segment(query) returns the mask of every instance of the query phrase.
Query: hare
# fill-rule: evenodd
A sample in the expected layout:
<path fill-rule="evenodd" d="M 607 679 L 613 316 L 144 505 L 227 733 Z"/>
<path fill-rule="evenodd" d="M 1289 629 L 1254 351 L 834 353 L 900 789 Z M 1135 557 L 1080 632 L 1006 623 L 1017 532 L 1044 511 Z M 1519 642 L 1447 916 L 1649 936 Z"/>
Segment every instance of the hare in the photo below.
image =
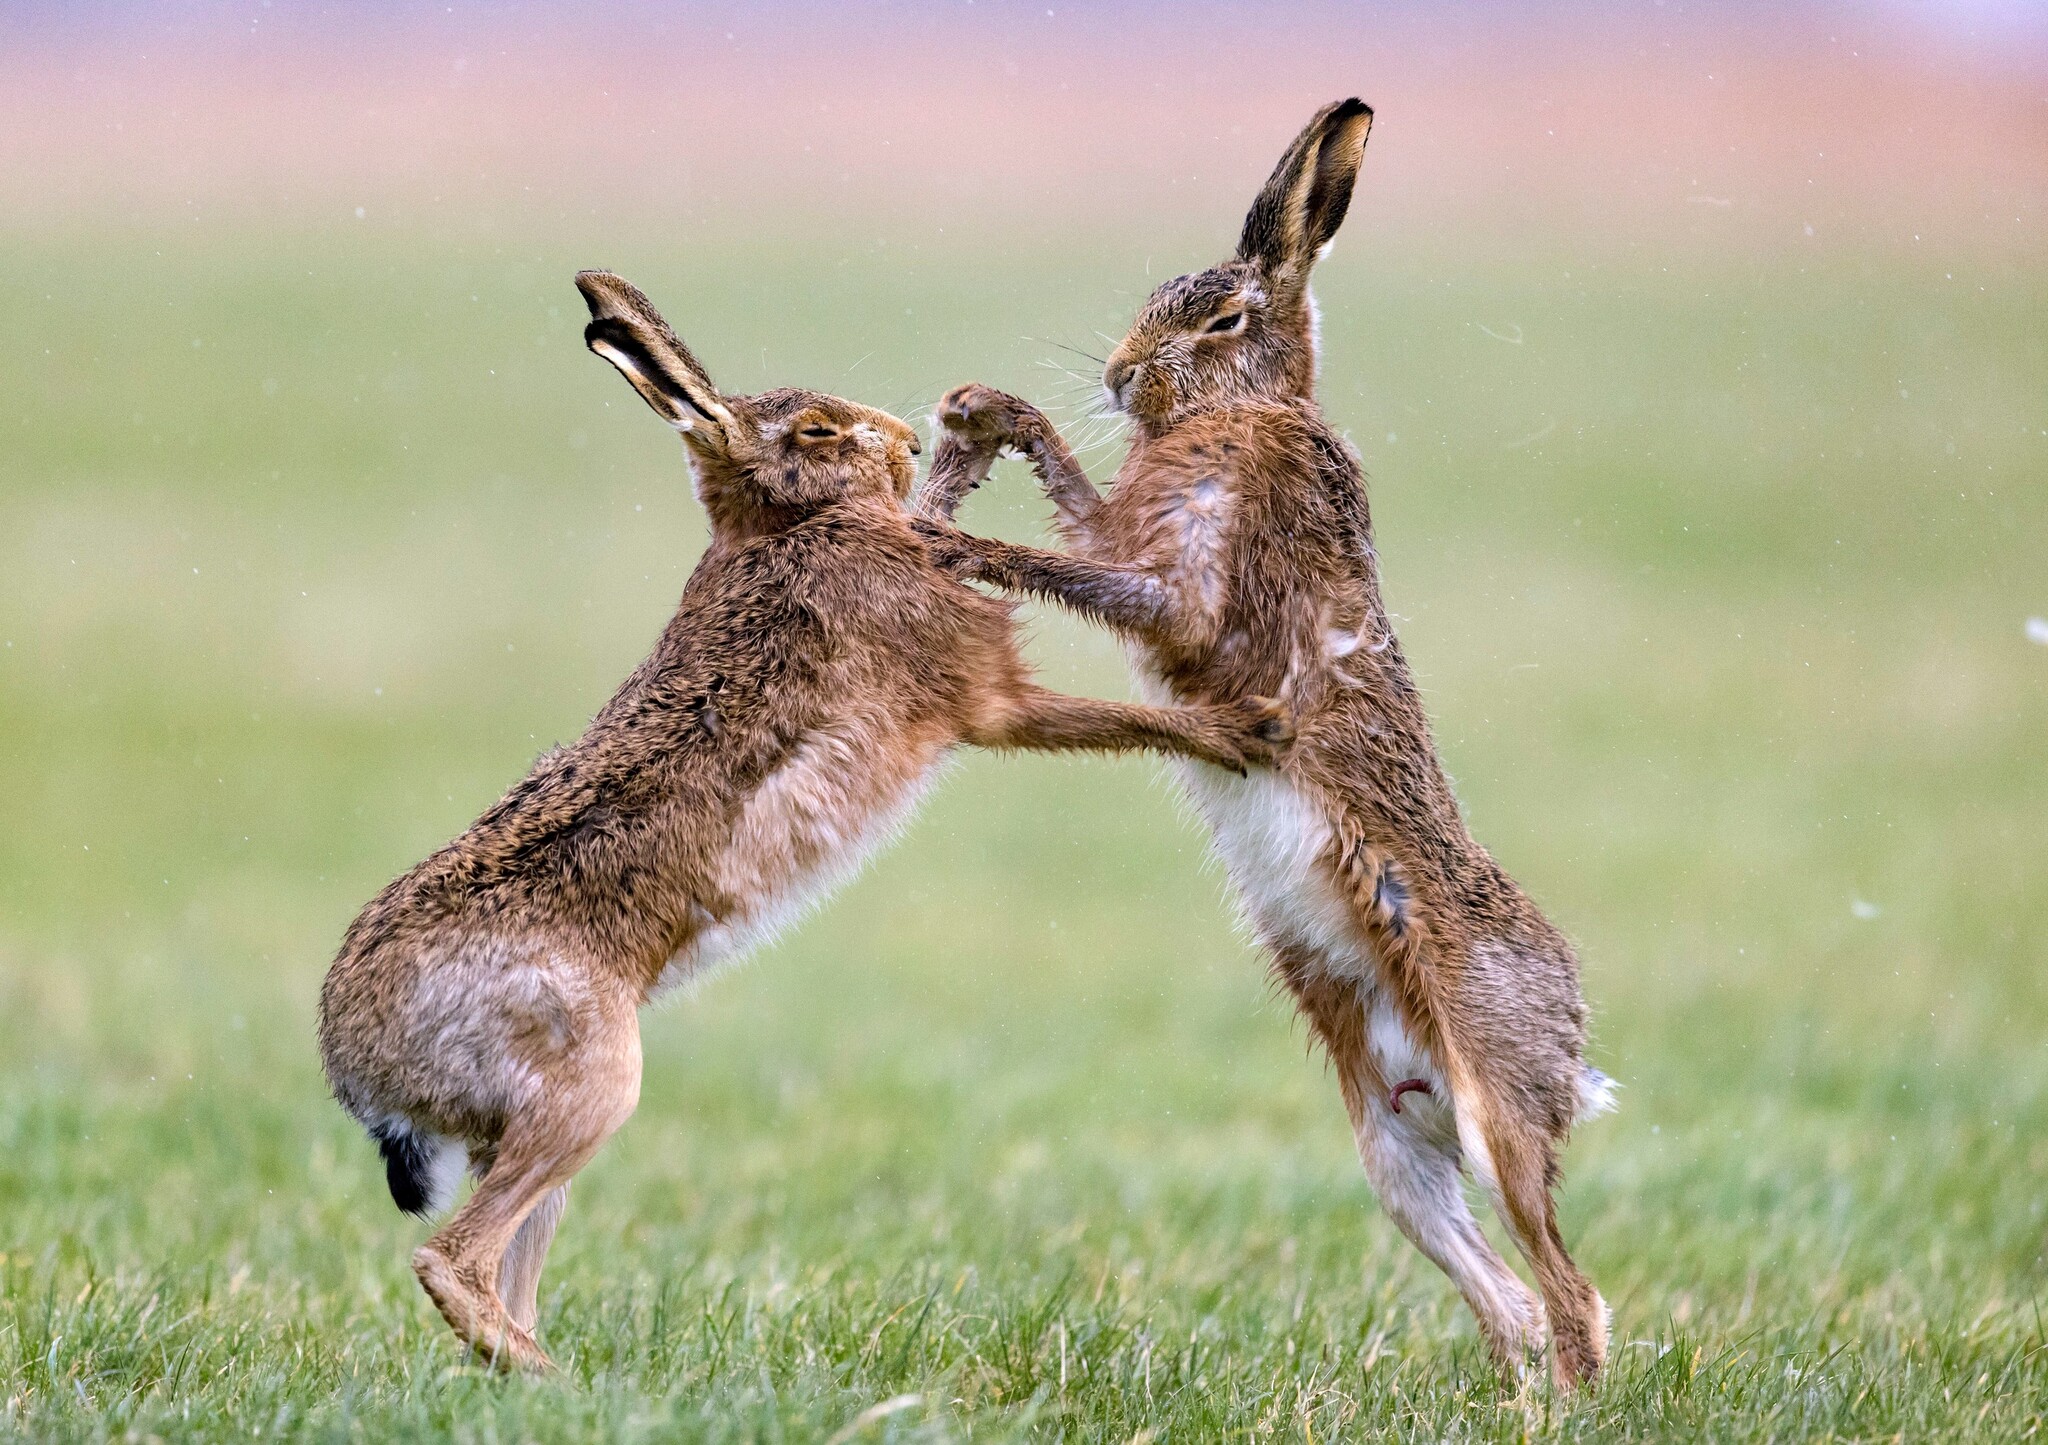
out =
<path fill-rule="evenodd" d="M 500 1368 L 548 1369 L 535 1337 L 538 1278 L 573 1177 L 635 1108 L 642 1071 L 636 1010 L 656 994 L 759 940 L 847 875 L 903 818 L 951 748 L 1172 751 L 1233 774 L 1270 760 L 1287 735 L 1284 709 L 1267 699 L 1170 709 L 1063 697 L 1035 686 L 1014 642 L 1010 606 L 960 583 L 935 564 L 905 508 L 919 449 L 913 429 L 894 417 L 840 398 L 797 389 L 725 395 L 639 291 L 615 275 L 587 271 L 576 278 L 592 315 L 585 338 L 684 439 L 713 536 L 657 646 L 573 744 L 552 751 L 466 832 L 382 891 L 350 926 L 321 992 L 320 1047 L 336 1098 L 378 1141 L 397 1206 L 421 1214 L 447 1207 L 465 1163 L 480 1180 L 473 1194 L 412 1258 L 417 1277 L 458 1336 Z"/>
<path fill-rule="evenodd" d="M 1158 287 L 1105 365 L 1109 402 L 1131 420 L 1129 451 L 1107 495 L 1099 494 L 1046 418 L 1029 404 L 973 384 L 949 393 L 922 528 L 949 567 L 1003 589 L 1053 598 L 1124 633 L 1150 694 L 1183 703 L 1278 694 L 1295 708 L 1296 741 L 1277 769 L 1246 776 L 1189 763 L 1180 772 L 1223 857 L 1255 932 L 1333 1064 L 1367 1174 L 1394 1223 L 1457 1284 L 1504 1369 L 1541 1354 L 1546 1316 L 1561 1382 L 1588 1383 L 1604 1363 L 1606 1305 L 1564 1249 L 1553 1203 L 1560 1148 L 1574 1123 L 1609 1106 L 1612 1083 L 1584 1062 L 1585 1014 L 1573 948 L 1468 832 L 1436 752 L 1420 700 L 1382 604 L 1361 463 L 1326 423 L 1315 398 L 1318 342 L 1308 274 L 1345 217 L 1373 113 L 1354 98 L 1323 108 L 1293 142 L 1251 207 L 1234 257 Z M 951 510 L 1005 448 L 1029 459 L 1054 505 L 1067 553 L 1028 549 L 951 530 Z M 1481 1234 L 1460 1183 L 1464 1164 L 1483 1184 L 1541 1287 L 1541 1304 Z"/>

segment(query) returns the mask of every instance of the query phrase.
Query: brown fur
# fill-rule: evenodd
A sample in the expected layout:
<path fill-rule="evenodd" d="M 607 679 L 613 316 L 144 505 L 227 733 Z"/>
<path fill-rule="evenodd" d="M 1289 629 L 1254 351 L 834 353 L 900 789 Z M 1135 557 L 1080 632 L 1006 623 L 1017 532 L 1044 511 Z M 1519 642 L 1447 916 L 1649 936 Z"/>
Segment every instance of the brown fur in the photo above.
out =
<path fill-rule="evenodd" d="M 1558 1149 L 1583 1105 L 1597 1104 L 1604 1081 L 1582 1062 L 1585 1021 L 1573 948 L 1467 831 L 1381 597 L 1366 491 L 1358 459 L 1328 426 L 1314 397 L 1316 359 L 1308 271 L 1343 219 L 1371 120 L 1369 109 L 1350 100 L 1324 109 L 1294 142 L 1250 211 L 1237 254 L 1214 269 L 1167 282 L 1148 300 L 1104 371 L 1110 400 L 1133 419 L 1130 451 L 1106 496 L 1097 492 L 1042 413 L 1019 400 L 973 384 L 948 394 L 937 471 L 975 482 L 1003 447 L 1029 458 L 1053 501 L 1069 553 L 1048 553 L 958 533 L 949 526 L 950 494 L 919 524 L 960 575 L 1059 600 L 1130 635 L 1144 677 L 1181 703 L 1278 694 L 1296 708 L 1297 741 L 1280 770 L 1321 821 L 1323 843 L 1312 865 L 1350 919 L 1337 938 L 1283 898 L 1286 884 L 1261 877 L 1258 859 L 1232 858 L 1256 928 L 1334 1065 L 1373 1180 L 1402 1228 L 1459 1282 L 1503 1364 L 1539 1339 L 1533 1301 L 1480 1234 L 1455 1186 L 1458 1165 L 1475 1164 L 1540 1285 L 1561 1380 L 1589 1382 L 1605 1358 L 1605 1306 L 1562 1246 L 1552 1200 Z M 1446 1089 L 1413 1090 L 1403 1111 L 1372 1041 L 1371 1010 L 1386 1003 Z M 1237 802 L 1211 801 L 1221 819 Z"/>
<path fill-rule="evenodd" d="M 617 277 L 589 272 L 577 278 L 594 316 L 586 337 L 685 438 L 713 536 L 656 648 L 571 746 L 552 751 L 465 833 L 382 891 L 352 924 L 323 989 L 319 1042 L 336 1097 L 386 1145 L 399 1202 L 424 1210 L 429 1163 L 464 1151 L 481 1182 L 471 1198 L 414 1256 L 416 1274 L 465 1342 L 502 1366 L 547 1367 L 534 1335 L 538 1274 L 573 1176 L 636 1105 L 641 1067 L 636 1011 L 658 988 L 730 953 L 859 860 L 955 744 L 1028 749 L 1164 749 L 1238 771 L 1270 759 L 1287 732 L 1281 707 L 1261 698 L 1181 710 L 1066 698 L 1035 687 L 1015 645 L 1009 606 L 960 584 L 934 563 L 906 508 L 918 442 L 899 419 L 838 398 L 788 389 L 749 398 L 722 394 L 642 295 Z"/>

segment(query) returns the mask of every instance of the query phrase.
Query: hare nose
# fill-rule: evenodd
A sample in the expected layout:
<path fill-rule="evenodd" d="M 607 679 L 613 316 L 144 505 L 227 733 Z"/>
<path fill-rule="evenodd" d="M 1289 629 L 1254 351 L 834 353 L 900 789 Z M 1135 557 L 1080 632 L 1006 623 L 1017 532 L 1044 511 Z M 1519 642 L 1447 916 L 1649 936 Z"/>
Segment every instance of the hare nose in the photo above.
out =
<path fill-rule="evenodd" d="M 909 437 L 907 444 L 909 454 L 914 457 L 921 456 L 922 452 L 921 444 L 914 434 Z"/>
<path fill-rule="evenodd" d="M 1105 385 L 1112 394 L 1119 394 L 1137 369 L 1132 362 L 1122 359 L 1112 359 L 1105 372 Z"/>

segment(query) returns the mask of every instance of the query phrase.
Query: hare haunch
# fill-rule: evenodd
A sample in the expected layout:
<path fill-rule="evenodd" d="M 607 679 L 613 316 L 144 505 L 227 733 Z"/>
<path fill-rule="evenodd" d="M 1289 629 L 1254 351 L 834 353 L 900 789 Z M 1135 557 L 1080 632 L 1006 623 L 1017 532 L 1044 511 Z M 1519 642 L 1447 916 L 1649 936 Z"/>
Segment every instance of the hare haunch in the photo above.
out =
<path fill-rule="evenodd" d="M 1511 1367 L 1542 1349 L 1546 1317 L 1561 1380 L 1588 1382 L 1605 1359 L 1606 1306 L 1564 1249 L 1553 1203 L 1560 1147 L 1575 1122 L 1608 1105 L 1611 1083 L 1584 1062 L 1585 1016 L 1573 948 L 1467 831 L 1381 598 L 1366 493 L 1358 459 L 1327 424 L 1315 399 L 1316 325 L 1308 274 L 1345 217 L 1372 116 L 1355 98 L 1325 108 L 1294 141 L 1251 208 L 1235 255 L 1216 267 L 1164 283 L 1148 300 L 1104 371 L 1110 402 L 1131 419 L 1130 449 L 1107 494 L 1099 494 L 1044 416 L 1026 403 L 976 385 L 949 394 L 922 527 L 950 567 L 1002 588 L 1054 598 L 1124 633 L 1153 695 L 1182 702 L 1276 694 L 1295 708 L 1296 742 L 1277 770 L 1242 777 L 1198 765 L 1181 769 L 1259 937 L 1333 1063 L 1368 1175 L 1392 1220 L 1460 1288 L 1497 1359 Z M 943 520 L 1005 447 L 1031 460 L 1053 504 L 1068 553 L 1043 552 L 955 532 Z M 1541 1304 L 1482 1235 L 1460 1185 L 1463 1164 L 1481 1180 L 1541 1287 Z"/>
<path fill-rule="evenodd" d="M 585 337 L 684 438 L 713 536 L 656 648 L 573 744 L 553 751 L 465 833 L 385 889 L 351 925 L 321 993 L 320 1045 L 335 1096 L 380 1144 L 397 1205 L 420 1214 L 450 1203 L 465 1162 L 480 1182 L 470 1198 L 413 1257 L 420 1281 L 458 1336 L 501 1367 L 547 1368 L 533 1335 L 540 1270 L 574 1175 L 636 1107 L 641 1071 L 637 1009 L 658 991 L 747 946 L 841 879 L 902 819 L 950 748 L 1167 750 L 1234 772 L 1269 759 L 1287 732 L 1282 708 L 1261 698 L 1183 709 L 1066 698 L 1034 686 L 1015 646 L 1009 606 L 961 584 L 936 565 L 905 507 L 919 446 L 899 419 L 836 397 L 786 388 L 751 397 L 723 394 L 637 289 L 596 271 L 576 278 L 593 314 Z"/>

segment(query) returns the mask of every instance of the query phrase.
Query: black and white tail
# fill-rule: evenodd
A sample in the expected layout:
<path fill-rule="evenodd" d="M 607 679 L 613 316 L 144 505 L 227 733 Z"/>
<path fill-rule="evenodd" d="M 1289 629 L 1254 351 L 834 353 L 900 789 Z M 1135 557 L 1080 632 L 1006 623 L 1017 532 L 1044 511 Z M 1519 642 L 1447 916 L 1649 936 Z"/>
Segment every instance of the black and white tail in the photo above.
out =
<path fill-rule="evenodd" d="M 405 1213 L 423 1217 L 443 1212 L 452 1205 L 467 1159 L 467 1150 L 455 1140 L 417 1130 L 409 1120 L 395 1117 L 368 1130 L 377 1144 L 385 1164 L 388 1188 L 397 1207 Z"/>

